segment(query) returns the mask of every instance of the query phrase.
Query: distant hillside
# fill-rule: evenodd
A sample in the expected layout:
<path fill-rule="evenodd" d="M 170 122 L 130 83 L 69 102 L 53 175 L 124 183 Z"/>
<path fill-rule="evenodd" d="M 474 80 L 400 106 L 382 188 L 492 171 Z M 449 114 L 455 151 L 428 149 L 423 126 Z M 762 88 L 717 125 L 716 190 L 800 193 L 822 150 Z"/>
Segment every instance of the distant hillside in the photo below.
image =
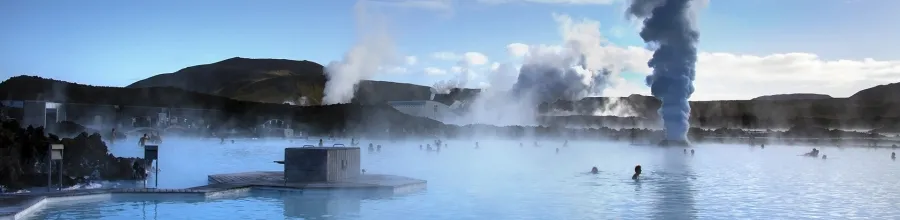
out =
<path fill-rule="evenodd" d="M 402 113 L 385 104 L 374 105 L 347 104 L 319 106 L 293 106 L 281 104 L 251 102 L 236 100 L 224 97 L 169 87 L 127 88 L 91 86 L 32 76 L 17 76 L 0 82 L 0 95 L 7 100 L 39 100 L 88 104 L 185 108 L 216 109 L 224 113 L 208 120 L 226 123 L 230 126 L 245 127 L 258 125 L 258 117 L 268 118 L 273 117 L 291 116 L 297 128 L 308 128 L 308 132 L 323 133 L 356 129 L 372 129 L 372 126 L 387 126 L 405 130 L 414 130 L 428 125 L 430 129 L 442 123 L 429 119 L 409 116 Z"/>
<path fill-rule="evenodd" d="M 814 100 L 829 99 L 834 98 L 828 95 L 821 94 L 799 93 L 794 94 L 783 94 L 773 95 L 761 96 L 756 98 L 750 99 L 755 101 L 759 100 L 772 101 L 797 100 Z"/>
<path fill-rule="evenodd" d="M 324 74 L 324 67 L 316 62 L 278 59 L 252 59 L 236 57 L 214 63 L 188 67 L 172 73 L 162 74 L 138 81 L 128 86 L 128 88 L 151 87 L 173 87 L 232 98 L 239 100 L 272 103 L 302 103 L 301 98 L 305 98 L 306 103 L 313 105 L 321 104 L 324 88 L 327 78 Z M 389 101 L 414 100 L 425 100 L 431 98 L 430 88 L 426 86 L 392 82 L 374 81 L 363 81 L 359 85 L 353 102 L 363 104 L 382 104 Z"/>
<path fill-rule="evenodd" d="M 236 57 L 214 63 L 188 67 L 172 73 L 162 74 L 138 81 L 126 87 L 129 88 L 154 87 L 174 87 L 209 94 L 218 95 L 240 100 L 273 103 L 298 102 L 301 97 L 306 97 L 311 104 L 319 104 L 323 96 L 322 92 L 326 78 L 323 74 L 323 66 L 311 61 L 299 61 L 279 59 L 249 59 Z"/>
<path fill-rule="evenodd" d="M 861 90 L 848 98 L 855 103 L 859 104 L 870 105 L 879 105 L 900 102 L 900 83 L 890 83 L 892 84 L 881 85 L 877 86 L 867 89 Z"/>

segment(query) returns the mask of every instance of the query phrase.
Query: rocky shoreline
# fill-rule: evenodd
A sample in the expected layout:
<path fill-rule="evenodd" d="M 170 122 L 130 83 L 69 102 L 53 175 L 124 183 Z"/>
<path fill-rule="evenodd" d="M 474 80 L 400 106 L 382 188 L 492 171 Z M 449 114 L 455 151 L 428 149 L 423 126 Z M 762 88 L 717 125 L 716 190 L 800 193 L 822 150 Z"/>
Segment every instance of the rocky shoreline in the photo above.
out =
<path fill-rule="evenodd" d="M 14 120 L 4 120 L 0 129 L 0 185 L 6 191 L 11 191 L 33 187 L 42 187 L 47 185 L 48 150 L 51 144 L 62 144 L 66 146 L 63 156 L 63 186 L 70 186 L 95 180 L 137 180 L 144 175 L 137 175 L 131 166 L 136 162 L 143 163 L 143 158 L 133 158 L 117 157 L 111 154 L 103 140 L 98 133 L 89 134 L 83 131 L 71 138 L 60 138 L 54 134 L 47 134 L 42 127 L 35 128 L 31 127 L 21 128 L 19 122 Z M 53 184 L 59 184 L 56 176 L 58 171 L 54 168 Z"/>

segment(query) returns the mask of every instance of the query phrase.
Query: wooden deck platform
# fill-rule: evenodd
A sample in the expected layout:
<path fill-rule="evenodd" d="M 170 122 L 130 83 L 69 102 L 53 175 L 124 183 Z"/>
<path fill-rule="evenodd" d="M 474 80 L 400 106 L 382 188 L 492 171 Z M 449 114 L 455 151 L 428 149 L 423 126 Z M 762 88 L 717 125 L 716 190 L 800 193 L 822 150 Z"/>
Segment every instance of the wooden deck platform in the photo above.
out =
<path fill-rule="evenodd" d="M 340 191 L 347 190 L 365 190 L 369 195 L 384 196 L 391 196 L 419 191 L 426 188 L 426 181 L 422 180 L 398 176 L 365 174 L 351 181 L 328 183 L 284 183 L 283 172 L 277 171 L 258 171 L 251 172 L 209 175 L 208 179 L 210 184 L 202 186 L 184 189 L 148 189 L 138 188 L 116 189 L 93 189 L 12 194 L 0 194 L 0 220 L 17 220 L 25 217 L 49 202 L 63 201 L 107 199 L 114 195 L 134 195 L 139 194 L 143 196 L 155 195 L 164 196 L 187 196 L 198 199 L 201 201 L 234 198 L 249 195 L 250 190 L 310 190 L 315 189 Z"/>

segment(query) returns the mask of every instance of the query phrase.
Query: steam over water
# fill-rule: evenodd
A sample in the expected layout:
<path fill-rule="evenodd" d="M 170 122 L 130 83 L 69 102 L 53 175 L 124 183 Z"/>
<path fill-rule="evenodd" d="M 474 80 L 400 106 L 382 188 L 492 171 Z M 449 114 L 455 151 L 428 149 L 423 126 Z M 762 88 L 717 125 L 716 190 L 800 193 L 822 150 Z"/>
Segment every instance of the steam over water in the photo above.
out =
<path fill-rule="evenodd" d="M 653 68 L 653 73 L 647 76 L 646 81 L 651 88 L 651 93 L 662 101 L 662 105 L 658 112 L 664 121 L 667 140 L 686 141 L 689 127 L 690 106 L 688 100 L 694 92 L 695 66 L 697 59 L 697 50 L 696 45 L 699 38 L 699 32 L 696 27 L 694 14 L 690 11 L 694 0 L 632 0 L 627 14 L 643 20 L 643 27 L 640 33 L 641 38 L 650 45 L 656 47 L 653 56 L 648 63 L 649 67 Z"/>
<path fill-rule="evenodd" d="M 523 141 L 525 147 L 519 148 L 519 141 L 496 141 L 480 140 L 481 149 L 474 149 L 474 141 L 452 141 L 439 153 L 420 151 L 418 147 L 431 141 L 393 143 L 385 141 L 374 142 L 384 146 L 381 153 L 369 154 L 363 149 L 362 163 L 367 172 L 399 175 L 428 180 L 428 190 L 418 193 L 390 198 L 369 198 L 351 195 L 286 194 L 258 192 L 249 197 L 208 201 L 184 201 L 176 199 L 146 203 L 146 198 L 119 199 L 112 202 L 65 203 L 53 204 L 33 215 L 33 219 L 62 217 L 72 219 L 140 219 L 145 218 L 172 219 L 534 219 L 767 219 L 855 218 L 897 219 L 900 215 L 900 163 L 889 159 L 891 150 L 818 148 L 830 158 L 826 160 L 795 156 L 808 151 L 811 147 L 767 146 L 763 149 L 729 145 L 696 145 L 696 155 L 684 154 L 681 148 L 665 148 L 601 142 L 570 142 L 568 148 L 561 148 L 561 141 L 538 141 L 542 147 L 535 148 L 532 141 Z M 283 169 L 271 161 L 283 159 L 283 147 L 304 145 L 282 141 L 236 140 L 235 144 L 219 144 L 217 140 L 166 140 L 160 151 L 160 188 L 184 188 L 206 184 L 207 174 Z M 141 149 L 133 143 L 119 143 L 111 148 L 116 156 L 141 156 Z M 644 170 L 639 182 L 630 179 L 634 164 L 641 164 Z M 586 173 L 595 165 L 601 172 L 595 175 Z M 362 146 L 371 142 L 363 140 Z"/>

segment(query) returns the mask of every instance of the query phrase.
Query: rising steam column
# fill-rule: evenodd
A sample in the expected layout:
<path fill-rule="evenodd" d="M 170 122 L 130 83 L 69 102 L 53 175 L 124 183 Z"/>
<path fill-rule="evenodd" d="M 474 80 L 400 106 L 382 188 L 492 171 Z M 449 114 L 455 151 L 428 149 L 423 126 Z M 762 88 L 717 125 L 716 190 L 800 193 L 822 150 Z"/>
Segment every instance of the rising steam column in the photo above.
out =
<path fill-rule="evenodd" d="M 697 50 L 696 45 L 699 38 L 699 32 L 696 28 L 695 18 L 690 11 L 693 0 L 660 0 L 658 1 L 632 1 L 626 12 L 633 18 L 643 19 L 643 26 L 640 35 L 644 42 L 656 46 L 653 56 L 648 62 L 648 66 L 653 68 L 653 73 L 647 76 L 646 81 L 651 87 L 651 93 L 662 102 L 659 113 L 662 117 L 665 130 L 665 139 L 658 144 L 662 146 L 688 146 L 687 133 L 689 128 L 690 106 L 688 100 L 694 91 L 695 67 L 697 59 Z"/>

